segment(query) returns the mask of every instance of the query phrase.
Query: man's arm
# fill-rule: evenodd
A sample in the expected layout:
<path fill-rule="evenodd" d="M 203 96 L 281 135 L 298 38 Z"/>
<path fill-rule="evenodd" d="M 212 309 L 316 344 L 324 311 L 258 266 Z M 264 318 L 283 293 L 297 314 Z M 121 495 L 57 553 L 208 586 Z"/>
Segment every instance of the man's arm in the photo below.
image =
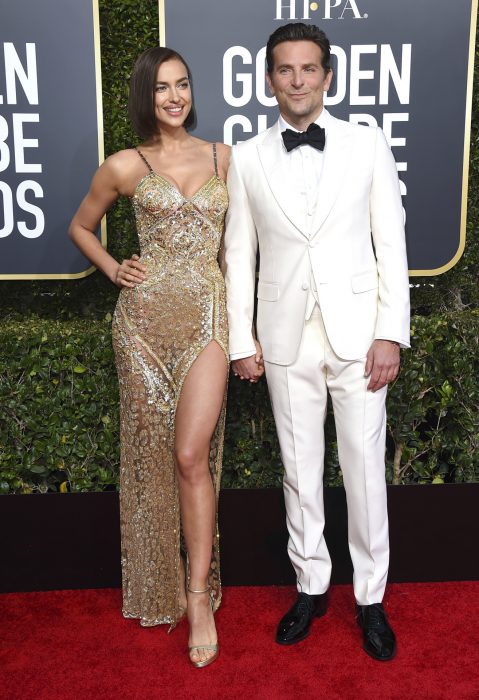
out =
<path fill-rule="evenodd" d="M 409 348 L 409 324 L 410 320 L 409 285 L 402 203 L 396 165 L 382 130 L 378 129 L 376 135 L 376 146 L 373 179 L 370 197 L 371 227 L 375 249 L 379 282 L 378 314 L 375 332 L 375 339 L 368 353 L 365 370 L 365 376 L 370 376 L 368 390 L 376 391 L 394 380 L 398 375 L 400 363 L 400 346 Z"/>
<path fill-rule="evenodd" d="M 256 230 L 246 190 L 237 161 L 235 149 L 233 150 L 228 176 L 229 206 L 226 220 L 225 247 L 227 301 L 228 312 L 230 356 L 233 362 L 233 371 L 243 378 L 256 382 L 263 371 L 257 359 L 261 352 L 257 347 L 252 333 L 253 321 L 257 246 L 258 246 Z"/>
<path fill-rule="evenodd" d="M 376 134 L 375 159 L 370 199 L 371 228 L 377 262 L 379 285 L 378 313 L 374 339 L 396 341 L 401 347 L 409 347 L 410 329 L 409 279 L 404 228 L 404 217 L 396 164 L 383 132 L 378 128 Z"/>

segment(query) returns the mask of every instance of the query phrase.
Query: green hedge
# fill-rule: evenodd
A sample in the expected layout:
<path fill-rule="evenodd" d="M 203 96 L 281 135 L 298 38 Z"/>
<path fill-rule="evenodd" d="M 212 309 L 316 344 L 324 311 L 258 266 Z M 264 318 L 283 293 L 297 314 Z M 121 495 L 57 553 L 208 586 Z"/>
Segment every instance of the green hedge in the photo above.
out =
<path fill-rule="evenodd" d="M 34 491 L 88 491 L 114 488 L 117 483 L 119 451 L 118 393 L 108 317 L 104 320 L 48 321 L 36 319 L 9 322 L 0 327 L 0 342 L 5 358 L 0 371 L 0 493 L 30 493 Z M 389 483 L 430 483 L 479 481 L 478 433 L 479 393 L 476 377 L 479 373 L 479 314 L 472 312 L 413 318 L 413 351 L 404 351 L 402 372 L 389 394 L 387 467 Z M 255 387 L 231 377 L 223 473 L 223 487 L 280 486 L 282 473 L 277 442 L 265 382 Z M 329 413 L 327 424 L 329 448 L 326 458 L 325 483 L 330 486 L 342 483 L 335 446 L 334 426 Z"/>

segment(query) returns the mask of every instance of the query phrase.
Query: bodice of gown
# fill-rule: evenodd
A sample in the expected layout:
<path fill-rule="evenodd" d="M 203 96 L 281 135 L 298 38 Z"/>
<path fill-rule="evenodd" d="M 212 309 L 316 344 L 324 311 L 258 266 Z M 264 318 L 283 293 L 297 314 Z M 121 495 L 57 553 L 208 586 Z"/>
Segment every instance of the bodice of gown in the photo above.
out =
<path fill-rule="evenodd" d="M 219 273 L 217 258 L 221 240 L 228 201 L 226 185 L 222 179 L 214 175 L 190 198 L 186 198 L 166 179 L 152 172 L 142 178 L 135 191 L 132 201 L 135 213 L 142 261 L 148 268 L 147 278 L 164 269 L 165 265 L 179 268 L 179 273 L 192 268 L 202 272 L 206 275 Z"/>

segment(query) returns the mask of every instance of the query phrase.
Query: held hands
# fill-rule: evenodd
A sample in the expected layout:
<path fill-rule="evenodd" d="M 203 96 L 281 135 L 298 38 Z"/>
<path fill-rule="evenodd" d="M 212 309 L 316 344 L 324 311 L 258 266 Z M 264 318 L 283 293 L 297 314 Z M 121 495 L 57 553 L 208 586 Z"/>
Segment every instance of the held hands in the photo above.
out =
<path fill-rule="evenodd" d="M 252 383 L 257 383 L 258 381 L 264 373 L 264 364 L 261 345 L 255 340 L 256 353 L 248 357 L 232 361 L 232 369 L 235 376 L 239 376 L 241 380 L 245 379 L 248 380 Z"/>
<path fill-rule="evenodd" d="M 398 344 L 392 341 L 386 340 L 374 340 L 367 354 L 365 369 L 365 378 L 370 376 L 370 380 L 367 389 L 375 392 L 396 379 L 399 371 L 400 361 L 400 349 Z"/>
<path fill-rule="evenodd" d="M 132 288 L 144 281 L 146 278 L 146 272 L 147 268 L 139 262 L 139 256 L 135 254 L 129 259 L 125 260 L 118 266 L 114 280 L 113 280 L 116 285 L 121 288 L 123 287 Z"/>

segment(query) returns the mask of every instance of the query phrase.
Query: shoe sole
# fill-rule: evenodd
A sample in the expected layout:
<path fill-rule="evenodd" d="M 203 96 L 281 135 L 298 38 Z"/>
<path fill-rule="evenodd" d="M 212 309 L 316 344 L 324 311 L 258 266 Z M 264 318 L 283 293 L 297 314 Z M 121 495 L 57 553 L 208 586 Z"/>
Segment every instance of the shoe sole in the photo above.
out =
<path fill-rule="evenodd" d="M 304 640 L 305 639 L 310 635 L 309 629 L 306 633 L 299 637 L 297 637 L 292 640 L 287 641 L 279 640 L 276 637 L 276 643 L 283 646 L 288 646 L 293 645 Z"/>
<path fill-rule="evenodd" d="M 372 658 L 377 661 L 384 662 L 390 661 L 394 659 L 396 655 L 397 651 L 397 649 L 395 649 L 391 656 L 390 656 L 386 658 L 375 655 L 363 646 L 363 650 Z"/>

